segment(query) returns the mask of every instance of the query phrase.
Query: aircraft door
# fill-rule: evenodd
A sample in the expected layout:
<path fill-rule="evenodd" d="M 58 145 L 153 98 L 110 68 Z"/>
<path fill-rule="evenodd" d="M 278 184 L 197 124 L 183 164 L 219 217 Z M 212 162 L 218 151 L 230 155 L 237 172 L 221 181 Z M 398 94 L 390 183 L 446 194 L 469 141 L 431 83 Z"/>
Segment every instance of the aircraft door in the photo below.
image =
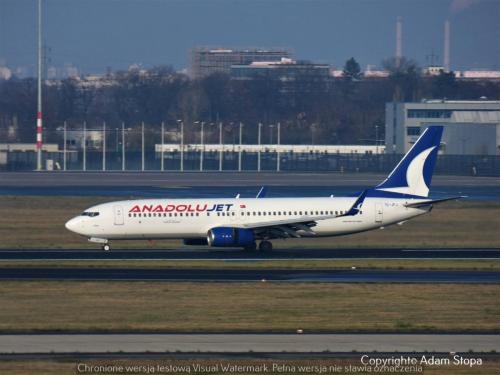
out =
<path fill-rule="evenodd" d="M 124 217 L 123 210 L 122 206 L 118 206 L 118 205 L 113 207 L 114 215 L 114 224 L 117 225 L 123 225 L 124 223 Z"/>
<path fill-rule="evenodd" d="M 383 219 L 383 205 L 380 203 L 376 203 L 375 206 L 375 222 L 378 223 L 382 223 Z"/>

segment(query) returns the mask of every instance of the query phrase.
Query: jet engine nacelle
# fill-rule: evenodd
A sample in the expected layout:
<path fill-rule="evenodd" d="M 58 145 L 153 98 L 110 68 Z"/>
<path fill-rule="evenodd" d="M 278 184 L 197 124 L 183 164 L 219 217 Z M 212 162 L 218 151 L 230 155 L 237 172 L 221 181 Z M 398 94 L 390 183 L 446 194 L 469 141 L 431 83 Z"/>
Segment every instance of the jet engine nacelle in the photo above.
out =
<path fill-rule="evenodd" d="M 244 247 L 252 244 L 256 241 L 252 230 L 239 228 L 223 227 L 218 227 L 212 229 L 208 231 L 207 238 L 208 244 L 213 247 L 223 247 L 240 246 Z"/>

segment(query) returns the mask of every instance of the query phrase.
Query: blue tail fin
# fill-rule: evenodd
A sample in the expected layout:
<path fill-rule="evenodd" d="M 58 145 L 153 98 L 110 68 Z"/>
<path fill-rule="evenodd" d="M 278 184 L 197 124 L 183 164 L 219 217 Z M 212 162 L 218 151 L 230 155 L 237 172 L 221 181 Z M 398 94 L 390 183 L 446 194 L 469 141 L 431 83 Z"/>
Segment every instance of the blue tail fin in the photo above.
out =
<path fill-rule="evenodd" d="M 375 187 L 375 189 L 389 192 L 419 196 L 424 197 L 428 197 L 430 186 L 440 144 L 443 128 L 442 126 L 428 126 L 412 147 L 390 174 L 382 183 Z"/>

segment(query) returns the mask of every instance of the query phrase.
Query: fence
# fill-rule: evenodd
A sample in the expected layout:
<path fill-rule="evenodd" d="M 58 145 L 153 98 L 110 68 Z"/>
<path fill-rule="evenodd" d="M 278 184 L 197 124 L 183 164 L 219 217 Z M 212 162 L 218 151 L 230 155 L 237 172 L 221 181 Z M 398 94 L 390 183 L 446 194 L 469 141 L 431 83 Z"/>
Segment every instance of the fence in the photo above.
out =
<path fill-rule="evenodd" d="M 260 125 L 258 135 L 252 138 L 241 131 L 241 125 L 228 132 L 217 126 L 205 127 L 205 133 L 180 133 L 181 126 L 174 129 L 162 128 L 163 132 L 143 126 L 133 128 L 117 127 L 88 127 L 84 124 L 77 127 L 60 128 L 56 131 L 44 133 L 45 143 L 52 143 L 57 151 L 42 151 L 43 169 L 67 171 L 246 171 L 284 171 L 388 173 L 397 163 L 403 155 L 381 153 L 383 146 L 359 146 L 360 153 L 348 153 L 325 151 L 293 152 L 288 148 L 277 152 L 277 145 L 281 142 L 279 126 L 261 132 Z M 480 155 L 439 155 L 436 169 L 437 174 L 491 176 L 500 176 L 500 156 Z M 36 151 L 0 150 L 0 169 L 11 171 L 36 170 Z M 338 146 L 323 146 L 324 151 Z M 171 148 L 167 147 L 166 142 L 176 146 Z M 268 145 L 261 144 L 261 140 L 267 141 Z M 256 153 L 257 145 L 261 151 Z M 266 132 L 267 137 L 261 137 Z M 299 147 L 303 151 L 304 146 Z"/>
<path fill-rule="evenodd" d="M 285 153 L 279 154 L 279 167 L 277 152 L 251 153 L 241 152 L 241 164 L 239 160 L 240 156 L 238 152 L 227 151 L 222 154 L 222 163 L 218 152 L 204 152 L 202 167 L 200 151 L 183 152 L 183 171 L 279 171 L 342 172 L 354 172 L 389 173 L 403 155 L 390 154 L 370 155 L 345 154 Z M 121 153 L 107 151 L 104 155 L 101 151 L 87 151 L 84 156 L 83 151 L 68 151 L 64 163 L 64 152 L 43 152 L 43 165 L 48 169 L 74 171 L 181 171 L 181 156 L 179 152 L 164 153 L 163 169 L 161 159 L 161 153 L 148 151 L 143 153 L 134 151 L 125 152 L 125 160 Z M 452 175 L 500 176 L 500 156 L 481 156 L 439 155 L 436 169 L 436 174 Z M 11 151 L 6 153 L 6 164 L 0 164 L 3 170 L 14 171 L 36 170 L 36 153 L 32 151 Z"/>

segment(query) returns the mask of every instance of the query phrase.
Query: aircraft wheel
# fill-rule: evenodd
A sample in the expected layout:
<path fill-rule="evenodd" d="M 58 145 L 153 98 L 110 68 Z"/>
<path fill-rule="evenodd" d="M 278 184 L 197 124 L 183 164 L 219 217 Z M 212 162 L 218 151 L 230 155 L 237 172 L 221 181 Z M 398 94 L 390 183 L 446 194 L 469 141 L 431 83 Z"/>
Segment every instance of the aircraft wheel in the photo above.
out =
<path fill-rule="evenodd" d="M 263 252 L 268 252 L 272 251 L 272 243 L 268 241 L 261 241 L 259 245 L 259 250 Z"/>
<path fill-rule="evenodd" d="M 106 244 L 102 246 L 102 249 L 105 251 L 109 251 L 110 249 L 110 245 L 108 244 Z"/>
<path fill-rule="evenodd" d="M 244 248 L 245 251 L 255 251 L 257 247 L 256 243 L 254 241 L 253 243 L 246 246 Z"/>

